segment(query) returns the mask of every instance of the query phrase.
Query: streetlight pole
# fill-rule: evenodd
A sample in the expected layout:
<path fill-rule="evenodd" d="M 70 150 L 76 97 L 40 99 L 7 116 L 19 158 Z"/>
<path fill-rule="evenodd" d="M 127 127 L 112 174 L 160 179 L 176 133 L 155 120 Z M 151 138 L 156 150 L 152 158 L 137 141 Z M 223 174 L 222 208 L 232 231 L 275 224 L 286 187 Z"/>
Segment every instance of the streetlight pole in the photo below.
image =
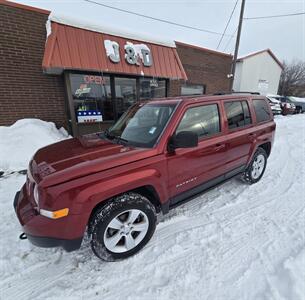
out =
<path fill-rule="evenodd" d="M 240 13 L 238 29 L 236 40 L 235 47 L 234 55 L 231 67 L 230 82 L 230 90 L 233 91 L 233 83 L 235 75 L 236 66 L 236 62 L 237 60 L 241 34 L 243 18 L 245 4 L 245 0 L 242 0 Z"/>

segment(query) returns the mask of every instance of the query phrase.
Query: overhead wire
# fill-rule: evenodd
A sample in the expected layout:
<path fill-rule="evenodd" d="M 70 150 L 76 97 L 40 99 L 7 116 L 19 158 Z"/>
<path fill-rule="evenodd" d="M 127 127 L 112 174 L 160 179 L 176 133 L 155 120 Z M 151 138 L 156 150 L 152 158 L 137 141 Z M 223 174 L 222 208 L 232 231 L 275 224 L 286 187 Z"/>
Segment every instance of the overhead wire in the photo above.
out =
<path fill-rule="evenodd" d="M 301 15 L 305 15 L 305 12 L 301 12 L 299 13 L 284 14 L 278 15 L 261 16 L 252 17 L 248 17 L 242 18 L 245 20 L 263 19 L 269 19 L 273 18 L 288 17 Z"/>
<path fill-rule="evenodd" d="M 128 10 L 127 10 L 112 6 L 99 2 L 92 0 L 82 0 L 84 1 L 93 4 L 105 7 L 111 9 L 129 14 L 135 15 L 141 17 L 165 23 L 172 25 L 181 27 L 189 29 L 207 33 L 217 35 L 223 36 L 223 33 L 210 30 L 197 27 L 191 26 L 185 24 L 179 23 L 164 19 L 154 17 L 147 15 L 142 14 Z M 225 35 L 228 36 L 230 35 Z"/>
<path fill-rule="evenodd" d="M 239 0 L 236 0 L 235 4 L 233 8 L 229 18 L 226 24 L 225 28 L 221 37 L 217 46 L 217 49 L 219 49 L 219 47 L 223 39 L 224 35 L 225 34 L 228 27 L 231 21 L 232 17 L 234 13 Z"/>

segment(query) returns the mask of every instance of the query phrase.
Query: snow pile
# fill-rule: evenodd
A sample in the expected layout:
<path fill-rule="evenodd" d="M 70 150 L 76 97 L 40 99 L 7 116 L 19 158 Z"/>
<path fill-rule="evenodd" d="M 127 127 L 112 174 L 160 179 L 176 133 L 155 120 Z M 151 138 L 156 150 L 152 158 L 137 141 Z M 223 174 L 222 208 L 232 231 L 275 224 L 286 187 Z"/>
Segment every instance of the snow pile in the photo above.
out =
<path fill-rule="evenodd" d="M 38 119 L 24 119 L 16 121 L 13 125 L 8 127 L 4 126 L 0 126 L 0 171 L 17 171 L 27 169 L 28 163 L 35 152 L 40 148 L 58 141 L 68 138 L 69 136 L 64 128 L 57 129 L 54 123 L 50 122 L 46 122 Z"/>

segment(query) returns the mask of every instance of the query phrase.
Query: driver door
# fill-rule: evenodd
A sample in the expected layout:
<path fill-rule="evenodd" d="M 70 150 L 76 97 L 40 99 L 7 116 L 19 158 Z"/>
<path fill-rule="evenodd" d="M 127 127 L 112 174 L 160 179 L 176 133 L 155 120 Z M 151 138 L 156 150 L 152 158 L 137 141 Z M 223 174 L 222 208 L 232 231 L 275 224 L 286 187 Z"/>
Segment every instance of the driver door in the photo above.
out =
<path fill-rule="evenodd" d="M 217 177 L 222 176 L 225 172 L 226 150 L 227 152 L 226 141 L 223 131 L 224 126 L 221 121 L 220 112 L 220 103 L 216 102 L 197 106 L 189 107 L 185 109 L 184 113 L 176 128 L 175 135 L 181 131 L 192 131 L 197 133 L 199 139 L 197 147 L 175 149 L 174 153 L 168 153 L 168 184 L 171 200 L 170 205 L 174 205 L 185 198 L 204 190 L 211 180 L 218 180 Z"/>

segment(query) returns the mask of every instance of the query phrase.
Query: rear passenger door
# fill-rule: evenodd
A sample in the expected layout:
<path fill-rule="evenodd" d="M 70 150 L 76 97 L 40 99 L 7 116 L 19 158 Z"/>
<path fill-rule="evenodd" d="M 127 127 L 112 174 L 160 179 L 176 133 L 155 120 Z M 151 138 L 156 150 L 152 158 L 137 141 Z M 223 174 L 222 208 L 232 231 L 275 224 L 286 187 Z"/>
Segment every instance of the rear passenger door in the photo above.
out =
<path fill-rule="evenodd" d="M 227 154 L 226 169 L 230 176 L 235 174 L 233 173 L 239 173 L 244 168 L 247 163 L 250 153 L 252 144 L 256 138 L 255 133 L 255 129 L 253 126 L 253 120 L 251 116 L 249 103 L 246 99 L 244 100 L 228 100 L 223 102 L 226 119 L 227 147 Z"/>

